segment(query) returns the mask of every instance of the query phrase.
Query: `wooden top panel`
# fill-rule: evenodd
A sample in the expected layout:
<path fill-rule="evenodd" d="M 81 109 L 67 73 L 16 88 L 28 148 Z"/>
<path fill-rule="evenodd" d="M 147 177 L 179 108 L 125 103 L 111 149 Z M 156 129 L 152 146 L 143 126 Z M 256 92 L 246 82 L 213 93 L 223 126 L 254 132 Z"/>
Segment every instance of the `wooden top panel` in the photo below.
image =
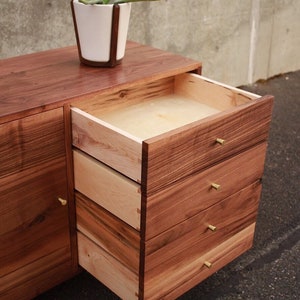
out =
<path fill-rule="evenodd" d="M 121 64 L 113 68 L 96 68 L 90 67 L 80 64 L 77 52 L 77 48 L 75 46 L 52 50 L 0 60 L 0 88 L 1 92 L 0 97 L 0 123 L 21 117 L 29 113 L 36 113 L 45 110 L 55 108 L 62 105 L 73 98 L 117 87 L 129 87 L 135 84 L 146 82 L 198 69 L 202 66 L 200 63 L 187 58 L 157 49 L 132 42 L 128 42 L 126 54 Z"/>

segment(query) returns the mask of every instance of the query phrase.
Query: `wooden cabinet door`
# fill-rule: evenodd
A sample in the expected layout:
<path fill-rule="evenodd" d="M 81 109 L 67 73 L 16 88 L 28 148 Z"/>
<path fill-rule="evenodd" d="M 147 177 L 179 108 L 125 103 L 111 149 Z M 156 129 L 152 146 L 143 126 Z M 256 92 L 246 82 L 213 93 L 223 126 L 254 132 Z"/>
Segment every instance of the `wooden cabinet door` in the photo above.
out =
<path fill-rule="evenodd" d="M 0 125 L 0 163 L 0 291 L 0 299 L 29 299 L 71 276 L 72 272 L 72 262 L 70 240 L 68 212 L 68 205 L 62 205 L 58 198 L 67 199 L 67 189 L 66 160 L 64 146 L 64 137 L 63 114 L 62 108 L 32 116 L 13 122 Z"/>
<path fill-rule="evenodd" d="M 0 178 L 13 173 L 17 173 L 29 168 L 37 166 L 57 158 L 65 156 L 64 126 L 63 119 L 63 108 L 57 109 L 34 115 L 10 122 L 2 124 L 0 119 Z"/>

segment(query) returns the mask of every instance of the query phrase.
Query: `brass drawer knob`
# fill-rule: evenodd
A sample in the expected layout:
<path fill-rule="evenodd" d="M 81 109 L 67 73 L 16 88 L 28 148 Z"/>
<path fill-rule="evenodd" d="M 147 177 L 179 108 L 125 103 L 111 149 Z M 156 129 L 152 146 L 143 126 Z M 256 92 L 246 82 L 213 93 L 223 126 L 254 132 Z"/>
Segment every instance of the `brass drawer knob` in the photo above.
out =
<path fill-rule="evenodd" d="M 223 145 L 225 144 L 225 140 L 220 138 L 217 138 L 216 141 L 218 144 Z"/>
<path fill-rule="evenodd" d="M 209 226 L 208 224 L 208 229 L 212 231 L 216 231 L 217 229 L 217 227 L 210 224 Z"/>
<path fill-rule="evenodd" d="M 61 204 L 63 206 L 67 205 L 67 200 L 66 200 L 62 198 L 58 197 L 58 200 Z"/>
<path fill-rule="evenodd" d="M 208 262 L 210 261 L 205 261 L 204 264 L 207 268 L 211 268 L 212 267 L 212 263 Z"/>
<path fill-rule="evenodd" d="M 221 188 L 221 185 L 220 185 L 216 183 L 212 183 L 211 186 L 213 189 L 218 190 Z"/>

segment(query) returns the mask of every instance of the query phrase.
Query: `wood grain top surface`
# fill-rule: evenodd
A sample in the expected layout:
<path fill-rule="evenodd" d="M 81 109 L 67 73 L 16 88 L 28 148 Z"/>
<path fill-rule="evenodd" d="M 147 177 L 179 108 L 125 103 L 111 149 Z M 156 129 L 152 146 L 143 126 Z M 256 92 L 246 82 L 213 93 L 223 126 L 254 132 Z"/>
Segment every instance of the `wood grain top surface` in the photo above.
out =
<path fill-rule="evenodd" d="M 125 56 L 121 64 L 113 68 L 99 68 L 91 67 L 80 64 L 76 46 L 74 46 L 46 51 L 0 60 L 0 123 L 6 122 L 29 114 L 36 113 L 61 106 L 69 100 L 92 93 L 109 89 L 129 87 L 135 84 L 154 80 L 184 72 L 192 71 L 200 68 L 201 64 L 199 62 L 171 53 L 133 42 L 128 42 Z"/>

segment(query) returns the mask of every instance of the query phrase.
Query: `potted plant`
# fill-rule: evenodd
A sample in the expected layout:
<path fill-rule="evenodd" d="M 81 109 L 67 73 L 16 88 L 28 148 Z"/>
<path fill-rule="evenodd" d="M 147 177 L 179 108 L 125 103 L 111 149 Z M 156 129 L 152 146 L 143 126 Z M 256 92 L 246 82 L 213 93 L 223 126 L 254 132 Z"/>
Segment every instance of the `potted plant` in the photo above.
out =
<path fill-rule="evenodd" d="M 126 43 L 131 9 L 131 2 L 150 1 L 158 1 L 156 0 L 71 0 L 71 5 L 77 43 L 79 56 L 82 63 L 94 66 L 105 66 L 112 67 L 120 63 L 125 54 Z"/>

